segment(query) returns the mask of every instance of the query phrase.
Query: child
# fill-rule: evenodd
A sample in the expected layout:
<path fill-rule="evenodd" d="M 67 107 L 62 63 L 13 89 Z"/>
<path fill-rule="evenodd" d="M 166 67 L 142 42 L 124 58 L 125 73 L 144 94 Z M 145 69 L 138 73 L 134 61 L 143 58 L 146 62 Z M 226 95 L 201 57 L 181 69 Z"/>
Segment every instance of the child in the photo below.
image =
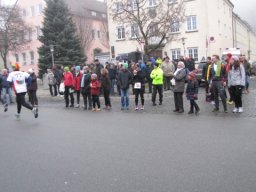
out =
<path fill-rule="evenodd" d="M 186 92 L 186 96 L 187 98 L 190 102 L 190 112 L 189 110 L 188 114 L 193 114 L 194 112 L 194 107 L 195 109 L 195 114 L 197 115 L 200 110 L 196 102 L 194 101 L 198 99 L 198 82 L 196 78 L 195 79 L 196 74 L 194 72 L 190 72 L 188 75 L 188 82 Z"/>
<path fill-rule="evenodd" d="M 101 85 L 97 78 L 97 76 L 95 73 L 91 75 L 91 81 L 90 85 L 91 89 L 91 93 L 93 105 L 93 107 L 92 111 L 98 111 L 102 110 L 100 108 L 100 99 L 99 101 L 100 89 Z M 98 108 L 96 110 L 96 103 L 97 105 Z"/>

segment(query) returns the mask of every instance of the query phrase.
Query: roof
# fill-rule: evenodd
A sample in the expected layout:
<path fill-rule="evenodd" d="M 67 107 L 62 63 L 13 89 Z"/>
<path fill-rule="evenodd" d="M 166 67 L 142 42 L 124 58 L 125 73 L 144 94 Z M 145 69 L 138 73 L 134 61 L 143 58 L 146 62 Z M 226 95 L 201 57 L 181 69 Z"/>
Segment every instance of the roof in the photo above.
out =
<path fill-rule="evenodd" d="M 107 13 L 107 7 L 106 3 L 96 0 L 71 0 L 73 1 L 68 0 L 64 0 L 67 4 L 71 11 L 72 12 L 79 13 L 84 12 L 85 9 L 98 12 L 101 13 Z"/>

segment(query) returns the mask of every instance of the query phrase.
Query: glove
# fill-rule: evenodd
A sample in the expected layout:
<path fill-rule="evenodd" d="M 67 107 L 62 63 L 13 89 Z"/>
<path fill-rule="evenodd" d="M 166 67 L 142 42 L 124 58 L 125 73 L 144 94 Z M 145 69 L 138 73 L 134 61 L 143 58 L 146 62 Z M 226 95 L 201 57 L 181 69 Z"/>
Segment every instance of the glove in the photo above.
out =
<path fill-rule="evenodd" d="M 198 99 L 198 95 L 196 94 L 194 94 L 193 98 L 196 99 Z"/>

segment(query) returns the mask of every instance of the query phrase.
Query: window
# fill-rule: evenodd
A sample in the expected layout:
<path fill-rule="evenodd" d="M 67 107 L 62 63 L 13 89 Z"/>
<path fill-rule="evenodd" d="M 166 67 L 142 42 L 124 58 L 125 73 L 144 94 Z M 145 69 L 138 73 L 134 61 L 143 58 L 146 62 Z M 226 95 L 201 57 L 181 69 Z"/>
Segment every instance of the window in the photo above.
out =
<path fill-rule="evenodd" d="M 171 18 L 170 27 L 172 33 L 179 32 L 179 19 L 177 17 L 174 17 L 172 20 Z"/>
<path fill-rule="evenodd" d="M 92 16 L 97 16 L 97 13 L 93 11 L 91 13 Z"/>
<path fill-rule="evenodd" d="M 40 15 L 43 11 L 43 5 L 41 4 L 38 5 L 38 11 Z"/>
<path fill-rule="evenodd" d="M 149 6 L 151 7 L 156 6 L 156 0 L 149 0 Z"/>
<path fill-rule="evenodd" d="M 36 31 L 37 39 L 39 39 L 39 38 L 42 34 L 42 32 L 40 26 L 36 26 Z"/>
<path fill-rule="evenodd" d="M 95 30 L 92 30 L 92 39 L 95 39 Z"/>
<path fill-rule="evenodd" d="M 32 28 L 29 28 L 28 31 L 28 40 L 31 41 L 32 39 Z"/>
<path fill-rule="evenodd" d="M 174 60 L 179 59 L 179 58 L 181 54 L 181 53 L 180 49 L 171 49 L 171 54 L 172 60 Z"/>
<path fill-rule="evenodd" d="M 35 10 L 34 6 L 32 6 L 30 7 L 31 11 L 31 16 L 34 17 L 35 15 Z"/>
<path fill-rule="evenodd" d="M 188 48 L 189 57 L 195 59 L 193 60 L 198 61 L 198 48 Z"/>
<path fill-rule="evenodd" d="M 17 54 L 15 54 L 15 58 L 16 62 L 19 62 L 19 55 Z"/>
<path fill-rule="evenodd" d="M 122 2 L 117 2 L 116 5 L 116 11 L 118 12 L 122 12 L 123 8 L 123 6 Z"/>
<path fill-rule="evenodd" d="M 171 4 L 176 3 L 177 0 L 168 0 L 168 3 Z"/>
<path fill-rule="evenodd" d="M 155 22 L 155 24 L 151 24 L 149 27 L 149 34 L 152 36 L 158 36 L 159 34 L 158 26 Z"/>
<path fill-rule="evenodd" d="M 130 0 L 130 9 L 133 10 L 137 10 L 138 6 L 137 5 L 137 0 Z"/>
<path fill-rule="evenodd" d="M 98 29 L 97 33 L 99 40 L 101 37 L 101 33 Z"/>
<path fill-rule="evenodd" d="M 137 24 L 135 24 L 131 26 L 131 38 L 135 38 L 139 36 L 139 28 Z"/>
<path fill-rule="evenodd" d="M 31 64 L 30 62 L 31 65 L 34 64 L 34 52 L 32 51 L 30 51 L 30 56 Z"/>
<path fill-rule="evenodd" d="M 26 65 L 26 53 L 23 52 L 22 55 L 23 61 L 23 65 Z"/>
<path fill-rule="evenodd" d="M 125 31 L 124 27 L 119 27 L 117 28 L 117 32 L 118 40 L 126 39 L 125 38 Z"/>
<path fill-rule="evenodd" d="M 185 19 L 187 20 L 187 31 L 192 31 L 197 30 L 197 25 L 196 16 L 189 16 Z"/>

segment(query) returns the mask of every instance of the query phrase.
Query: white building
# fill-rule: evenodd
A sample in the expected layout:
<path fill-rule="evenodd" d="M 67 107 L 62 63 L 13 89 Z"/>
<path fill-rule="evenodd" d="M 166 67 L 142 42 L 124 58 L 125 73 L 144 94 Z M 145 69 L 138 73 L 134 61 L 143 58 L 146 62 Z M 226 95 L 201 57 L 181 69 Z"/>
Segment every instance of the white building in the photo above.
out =
<path fill-rule="evenodd" d="M 171 33 L 170 30 L 170 35 L 176 34 L 172 40 L 167 38 L 165 45 L 162 50 L 162 55 L 166 54 L 173 59 L 177 59 L 181 55 L 187 57 L 193 57 L 196 61 L 200 61 L 203 57 L 210 56 L 214 54 L 218 54 L 221 55 L 226 48 L 237 47 L 252 60 L 256 60 L 256 36 L 249 25 L 238 17 L 233 11 L 234 6 L 230 0 L 185 0 L 185 21 L 179 24 L 175 32 Z M 120 41 L 120 32 L 119 25 L 112 20 L 111 15 L 111 9 L 108 10 L 109 33 L 110 45 L 116 56 L 120 54 L 135 51 L 138 49 L 141 50 L 141 45 L 136 41 L 132 40 L 127 36 Z M 153 0 L 148 0 L 148 4 L 144 4 L 146 9 L 152 2 L 158 2 Z M 108 2 L 108 7 L 110 7 L 110 2 Z M 171 0 L 172 3 L 176 1 Z M 126 31 L 131 29 L 125 29 Z M 166 2 L 170 2 L 170 0 Z"/>

